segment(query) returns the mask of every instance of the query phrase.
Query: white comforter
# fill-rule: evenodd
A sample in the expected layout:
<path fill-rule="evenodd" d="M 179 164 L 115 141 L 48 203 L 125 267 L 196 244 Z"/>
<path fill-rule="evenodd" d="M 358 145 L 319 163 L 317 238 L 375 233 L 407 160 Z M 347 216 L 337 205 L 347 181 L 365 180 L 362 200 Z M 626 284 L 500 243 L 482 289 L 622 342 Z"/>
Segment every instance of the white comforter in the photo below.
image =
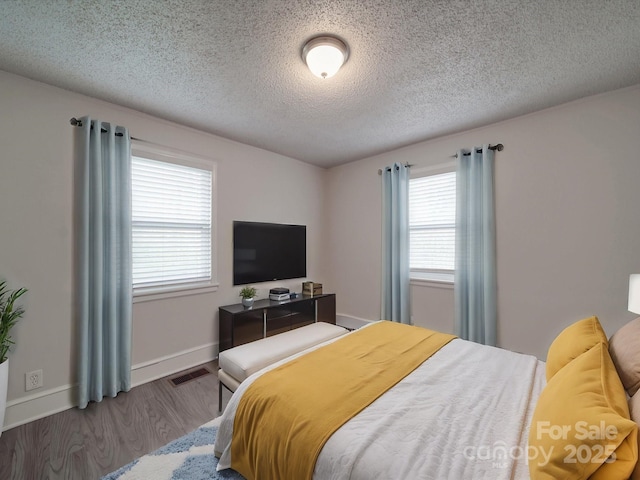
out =
<path fill-rule="evenodd" d="M 419 479 L 529 479 L 526 448 L 528 428 L 536 401 L 544 385 L 544 364 L 534 357 L 456 339 L 445 346 L 399 383 L 335 432 L 322 449 L 315 466 L 314 479 L 349 479 L 353 480 L 394 479 L 410 480 Z M 253 380 L 276 364 L 253 375 L 240 385 L 225 410 L 215 443 L 215 450 L 220 457 L 218 469 L 230 468 L 233 416 L 242 394 Z"/>

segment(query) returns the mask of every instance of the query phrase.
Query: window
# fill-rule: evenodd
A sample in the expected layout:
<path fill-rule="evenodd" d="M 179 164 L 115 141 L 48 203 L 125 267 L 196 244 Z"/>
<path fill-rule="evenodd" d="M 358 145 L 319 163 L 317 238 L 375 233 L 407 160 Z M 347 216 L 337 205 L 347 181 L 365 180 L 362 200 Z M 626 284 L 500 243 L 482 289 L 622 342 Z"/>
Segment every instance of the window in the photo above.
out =
<path fill-rule="evenodd" d="M 133 149 L 132 162 L 132 229 L 133 287 L 135 296 L 171 291 L 190 290 L 214 286 L 214 260 L 212 240 L 213 224 L 213 204 L 212 197 L 214 177 L 213 162 L 199 161 L 192 157 L 146 147 Z"/>
<path fill-rule="evenodd" d="M 456 171 L 447 171 L 443 173 L 441 168 L 439 173 L 422 176 L 410 179 L 409 194 L 410 256 L 410 267 L 412 279 L 432 281 L 453 282 L 453 276 L 455 265 L 455 225 L 456 203 Z"/>

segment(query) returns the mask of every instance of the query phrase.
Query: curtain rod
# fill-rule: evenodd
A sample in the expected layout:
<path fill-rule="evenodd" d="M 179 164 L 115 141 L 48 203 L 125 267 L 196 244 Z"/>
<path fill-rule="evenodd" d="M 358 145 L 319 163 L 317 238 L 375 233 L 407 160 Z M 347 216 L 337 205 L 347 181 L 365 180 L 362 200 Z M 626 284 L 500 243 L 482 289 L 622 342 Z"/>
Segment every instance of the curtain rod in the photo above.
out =
<path fill-rule="evenodd" d="M 407 161 L 404 165 L 405 167 L 409 168 L 413 166 L 413 164 L 409 164 Z M 378 171 L 378 175 L 382 175 L 383 171 L 384 170 L 380 169 Z"/>
<path fill-rule="evenodd" d="M 504 145 L 500 143 L 499 144 L 493 145 L 489 145 L 488 149 L 496 151 L 503 151 L 504 149 Z M 383 170 L 379 168 L 378 173 L 378 175 L 382 175 Z M 457 158 L 459 154 L 455 153 L 457 154 L 451 156 L 451 158 Z M 482 149 L 477 149 L 476 152 L 478 153 L 482 153 Z M 413 165 L 406 163 L 405 166 L 408 167 L 414 166 Z M 463 155 L 468 157 L 471 153 L 464 153 Z"/>
<path fill-rule="evenodd" d="M 500 143 L 499 144 L 493 145 L 494 146 L 489 145 L 488 149 L 496 151 L 494 150 L 500 151 L 504 150 L 504 145 Z M 457 154 L 451 156 L 451 158 L 457 158 L 459 154 L 455 153 Z M 476 152 L 478 153 L 482 153 L 482 149 L 477 149 Z M 463 156 L 468 156 L 471 154 L 469 153 L 464 153 Z"/>
<path fill-rule="evenodd" d="M 76 126 L 81 127 L 82 125 L 82 121 L 74 117 L 70 118 L 70 123 L 72 126 Z M 140 141 L 140 139 L 134 137 L 130 137 L 131 141 L 132 140 Z M 119 136 L 120 137 L 124 135 L 121 133 L 115 133 L 115 136 Z M 105 133 L 108 131 L 102 128 L 101 129 L 101 133 Z M 94 126 L 90 127 L 93 128 L 93 127 Z"/>

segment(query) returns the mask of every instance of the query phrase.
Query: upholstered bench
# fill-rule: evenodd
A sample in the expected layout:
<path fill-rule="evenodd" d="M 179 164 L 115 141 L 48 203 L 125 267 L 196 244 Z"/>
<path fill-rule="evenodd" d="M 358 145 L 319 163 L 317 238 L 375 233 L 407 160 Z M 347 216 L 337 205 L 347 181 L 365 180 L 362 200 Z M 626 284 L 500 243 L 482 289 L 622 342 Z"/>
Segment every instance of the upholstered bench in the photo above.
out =
<path fill-rule="evenodd" d="M 222 411 L 222 385 L 233 393 L 241 382 L 254 373 L 287 357 L 319 344 L 347 333 L 347 329 L 336 325 L 323 322 L 319 322 L 298 328 L 229 349 L 219 353 L 219 410 Z"/>

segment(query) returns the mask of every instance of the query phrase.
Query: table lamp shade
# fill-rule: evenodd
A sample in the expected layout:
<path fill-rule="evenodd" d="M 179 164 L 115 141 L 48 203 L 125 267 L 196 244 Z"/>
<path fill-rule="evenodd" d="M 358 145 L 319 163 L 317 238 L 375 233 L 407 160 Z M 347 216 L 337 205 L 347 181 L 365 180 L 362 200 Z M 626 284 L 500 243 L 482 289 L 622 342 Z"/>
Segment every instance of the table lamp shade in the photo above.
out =
<path fill-rule="evenodd" d="M 640 274 L 631 274 L 630 277 L 629 286 L 628 309 L 630 312 L 640 314 Z"/>

